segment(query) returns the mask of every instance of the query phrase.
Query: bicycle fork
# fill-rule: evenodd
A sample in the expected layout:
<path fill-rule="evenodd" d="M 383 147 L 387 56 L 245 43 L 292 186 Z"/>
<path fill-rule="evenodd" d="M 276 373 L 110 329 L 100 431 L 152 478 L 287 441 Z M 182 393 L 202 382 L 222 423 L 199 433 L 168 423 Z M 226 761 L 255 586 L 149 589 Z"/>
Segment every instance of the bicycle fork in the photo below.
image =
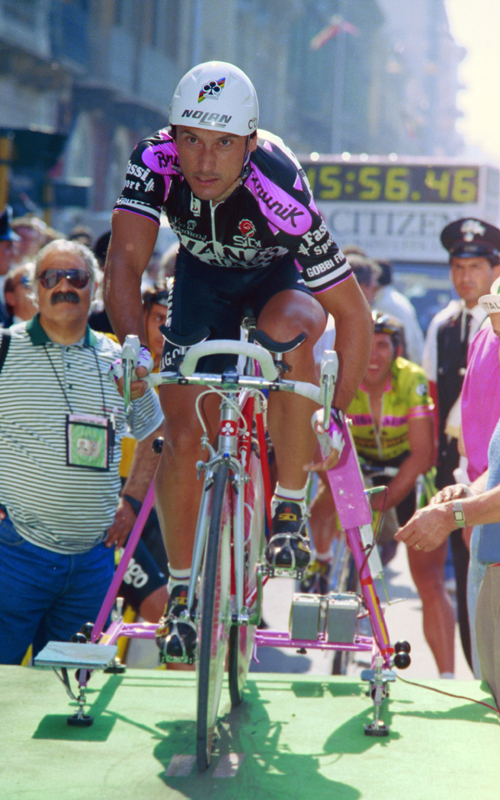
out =
<path fill-rule="evenodd" d="M 236 497 L 236 507 L 233 511 L 233 547 L 236 607 L 233 611 L 233 621 L 239 624 L 248 624 L 249 618 L 248 610 L 244 605 L 244 537 L 245 485 L 248 479 L 244 465 L 238 460 L 238 439 L 240 415 L 235 395 L 231 393 L 224 397 L 221 404 L 221 421 L 219 433 L 219 446 L 217 454 L 210 445 L 202 439 L 202 445 L 210 447 L 211 457 L 207 462 L 197 462 L 198 473 L 205 472 L 203 489 L 197 524 L 193 553 L 191 577 L 189 585 L 187 606 L 190 615 L 194 606 L 198 577 L 200 573 L 207 538 L 210 516 L 211 489 L 214 482 L 214 475 L 217 465 L 229 462 L 231 481 Z"/>

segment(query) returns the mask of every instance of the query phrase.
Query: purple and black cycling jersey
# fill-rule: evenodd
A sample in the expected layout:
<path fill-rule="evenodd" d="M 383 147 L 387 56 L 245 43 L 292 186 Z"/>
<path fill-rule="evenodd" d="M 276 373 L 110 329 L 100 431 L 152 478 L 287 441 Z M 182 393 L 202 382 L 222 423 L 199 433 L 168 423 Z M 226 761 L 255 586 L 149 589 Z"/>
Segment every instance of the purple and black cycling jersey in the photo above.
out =
<path fill-rule="evenodd" d="M 176 143 L 167 130 L 161 130 L 137 144 L 129 162 L 124 190 L 115 207 L 142 215 L 159 223 L 162 208 L 166 213 L 172 229 L 178 237 L 182 246 L 201 261 L 214 266 L 246 268 L 267 267 L 290 252 L 306 284 L 313 293 L 325 291 L 349 276 L 351 271 L 346 259 L 333 240 L 315 205 L 305 174 L 293 155 L 279 138 L 261 131 L 256 151 L 252 153 L 243 173 L 240 185 L 224 202 L 214 205 L 195 196 L 180 171 Z"/>

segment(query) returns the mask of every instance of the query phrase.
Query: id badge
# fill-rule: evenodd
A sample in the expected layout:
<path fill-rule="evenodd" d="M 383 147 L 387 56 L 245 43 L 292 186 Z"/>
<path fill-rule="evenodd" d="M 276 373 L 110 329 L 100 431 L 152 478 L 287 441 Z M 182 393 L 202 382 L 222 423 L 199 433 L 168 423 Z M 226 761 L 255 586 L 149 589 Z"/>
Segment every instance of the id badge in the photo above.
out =
<path fill-rule="evenodd" d="M 66 419 L 67 465 L 77 467 L 109 472 L 114 438 L 114 429 L 112 421 L 105 417 L 95 415 L 75 414 L 67 414 Z"/>

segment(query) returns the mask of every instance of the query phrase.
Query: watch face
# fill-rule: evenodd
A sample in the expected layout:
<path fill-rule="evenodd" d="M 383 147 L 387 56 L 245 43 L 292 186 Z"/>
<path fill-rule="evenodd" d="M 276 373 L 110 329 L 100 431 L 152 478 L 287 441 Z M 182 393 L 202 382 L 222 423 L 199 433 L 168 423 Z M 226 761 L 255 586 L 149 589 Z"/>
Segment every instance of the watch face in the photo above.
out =
<path fill-rule="evenodd" d="M 465 518 L 463 510 L 461 503 L 455 503 L 453 507 L 453 515 L 456 523 L 460 526 L 465 527 Z"/>

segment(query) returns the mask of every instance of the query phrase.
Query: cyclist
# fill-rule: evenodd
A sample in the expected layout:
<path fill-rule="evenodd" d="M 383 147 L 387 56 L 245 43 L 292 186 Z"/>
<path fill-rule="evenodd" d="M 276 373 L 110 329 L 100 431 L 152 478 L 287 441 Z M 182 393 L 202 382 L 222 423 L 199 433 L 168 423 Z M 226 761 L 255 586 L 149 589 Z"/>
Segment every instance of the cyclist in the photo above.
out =
<path fill-rule="evenodd" d="M 399 321 L 374 309 L 373 314 L 374 334 L 370 361 L 361 385 L 349 407 L 347 414 L 352 421 L 351 429 L 358 454 L 365 462 L 376 467 L 398 467 L 398 474 L 392 479 L 381 478 L 381 482 L 388 483 L 387 494 L 379 493 L 373 496 L 371 503 L 373 510 L 396 509 L 399 526 L 411 518 L 415 509 L 415 483 L 420 474 L 424 475 L 431 469 L 433 460 L 433 404 L 428 391 L 428 384 L 423 368 L 401 357 L 401 326 Z M 410 571 L 422 601 L 424 634 L 434 656 L 441 676 L 452 677 L 454 668 L 454 612 L 444 584 L 444 567 L 447 551 L 446 544 L 430 553 L 418 552 L 408 547 Z M 327 584 L 327 565 L 316 557 L 306 574 L 306 581 L 313 587 L 318 585 L 320 576 Z M 321 540 L 315 543 L 316 551 L 323 553 L 328 550 L 335 532 L 330 524 L 330 538 L 327 542 L 325 527 L 321 528 Z M 323 501 L 322 518 L 328 501 L 330 521 L 332 517 L 332 494 Z"/>
<path fill-rule="evenodd" d="M 260 329 L 276 340 L 289 341 L 302 331 L 308 337 L 302 346 L 286 356 L 291 378 L 318 383 L 312 351 L 325 326 L 326 311 L 335 316 L 340 369 L 334 405 L 345 412 L 364 373 L 370 352 L 371 314 L 345 258 L 332 239 L 314 203 L 305 175 L 291 151 L 274 134 L 258 133 L 258 101 L 254 87 L 246 75 L 235 66 L 222 62 L 209 62 L 190 69 L 177 86 L 170 109 L 170 126 L 139 143 L 131 156 L 124 190 L 115 207 L 105 281 L 105 300 L 119 340 L 136 333 L 145 346 L 140 294 L 140 279 L 154 249 L 162 207 L 180 241 L 168 323 L 177 334 L 191 334 L 203 327 L 210 328 L 210 338 L 239 338 L 242 309 L 251 302 Z M 196 639 L 194 624 L 178 618 L 185 605 L 201 486 L 197 481 L 192 458 L 199 444 L 199 427 L 194 411 L 196 387 L 162 387 L 160 397 L 165 416 L 165 443 L 156 478 L 157 505 L 170 563 L 170 599 L 163 623 L 157 633 L 160 649 L 170 657 L 184 657 L 193 652 Z M 314 455 L 315 440 L 310 421 L 315 405 L 309 401 L 277 393 L 270 398 L 268 422 L 276 453 L 278 480 L 273 505 L 272 533 L 266 555 L 272 564 L 292 569 L 306 567 L 311 554 L 303 536 L 306 472 Z M 214 373 L 235 362 L 231 357 L 204 358 L 197 369 Z M 137 378 L 144 377 L 153 365 L 147 346 L 142 347 L 137 370 Z M 163 350 L 162 369 L 172 368 L 179 350 L 167 341 Z M 212 396 L 204 401 L 214 436 L 219 404 Z M 139 380 L 132 383 L 133 397 L 140 396 L 146 385 Z M 120 387 L 118 367 L 114 374 Z M 334 451 L 328 465 L 337 457 Z"/>

